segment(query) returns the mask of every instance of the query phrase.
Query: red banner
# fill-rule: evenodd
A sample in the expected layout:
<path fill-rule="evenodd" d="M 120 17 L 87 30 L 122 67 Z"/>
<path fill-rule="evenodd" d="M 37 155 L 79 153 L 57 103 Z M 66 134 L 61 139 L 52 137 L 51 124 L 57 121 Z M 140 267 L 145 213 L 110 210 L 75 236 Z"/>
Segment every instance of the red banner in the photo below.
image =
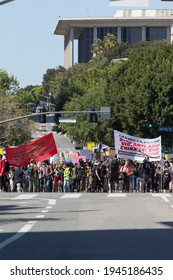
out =
<path fill-rule="evenodd" d="M 9 162 L 11 166 L 16 166 L 18 165 L 25 166 L 30 163 L 30 159 L 34 159 L 36 162 L 40 162 L 47 159 L 56 154 L 57 154 L 57 150 L 54 138 L 52 133 L 50 133 L 38 139 L 32 141 L 20 146 L 16 147 L 6 147 L 6 157 Z"/>

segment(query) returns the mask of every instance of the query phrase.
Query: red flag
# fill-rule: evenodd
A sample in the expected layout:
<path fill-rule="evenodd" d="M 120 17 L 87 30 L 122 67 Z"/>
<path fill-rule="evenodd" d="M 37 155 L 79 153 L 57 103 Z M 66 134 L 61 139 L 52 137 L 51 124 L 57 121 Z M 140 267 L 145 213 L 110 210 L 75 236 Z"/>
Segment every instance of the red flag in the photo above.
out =
<path fill-rule="evenodd" d="M 30 163 L 30 159 L 34 159 L 36 162 L 40 162 L 47 159 L 52 156 L 56 154 L 57 154 L 57 150 L 54 138 L 52 133 L 49 133 L 38 139 L 32 141 L 20 146 L 16 147 L 6 147 L 6 157 L 9 162 L 11 166 L 16 166 L 18 165 L 25 166 Z"/>

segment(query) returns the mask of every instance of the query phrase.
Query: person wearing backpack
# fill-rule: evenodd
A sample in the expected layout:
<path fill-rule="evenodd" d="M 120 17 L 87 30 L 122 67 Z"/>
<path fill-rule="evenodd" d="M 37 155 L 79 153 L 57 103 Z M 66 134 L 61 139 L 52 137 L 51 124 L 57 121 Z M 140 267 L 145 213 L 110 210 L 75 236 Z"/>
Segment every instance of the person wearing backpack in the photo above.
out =
<path fill-rule="evenodd" d="M 38 166 L 37 166 L 35 161 L 32 159 L 31 158 L 30 163 L 27 167 L 28 174 L 29 186 L 29 192 L 35 192 L 37 191 L 38 175 Z"/>
<path fill-rule="evenodd" d="M 11 191 L 16 192 L 22 192 L 24 191 L 23 187 L 24 179 L 24 172 L 21 167 L 20 165 L 16 167 L 15 166 L 15 170 L 13 176 L 13 190 Z"/>

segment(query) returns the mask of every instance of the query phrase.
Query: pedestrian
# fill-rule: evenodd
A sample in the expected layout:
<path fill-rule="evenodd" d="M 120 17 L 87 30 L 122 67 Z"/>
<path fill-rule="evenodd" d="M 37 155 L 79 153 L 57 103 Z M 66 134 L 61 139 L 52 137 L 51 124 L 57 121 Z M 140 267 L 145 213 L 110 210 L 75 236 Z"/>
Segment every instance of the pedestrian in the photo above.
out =
<path fill-rule="evenodd" d="M 70 192 L 70 188 L 71 176 L 70 178 L 71 174 L 70 168 L 69 164 L 66 164 L 65 166 L 64 173 L 64 177 L 63 188 L 63 192 Z"/>
<path fill-rule="evenodd" d="M 3 157 L 0 153 L 0 191 L 2 191 L 6 192 L 7 190 L 6 183 L 6 179 L 5 181 L 6 177 L 6 167 L 5 162 L 2 157 Z"/>
<path fill-rule="evenodd" d="M 13 192 L 23 192 L 24 175 L 24 171 L 22 169 L 20 165 L 16 167 L 15 166 L 15 170 L 13 176 Z"/>
<path fill-rule="evenodd" d="M 38 173 L 38 166 L 37 166 L 35 161 L 33 160 L 35 159 L 31 159 L 30 162 L 30 163 L 27 168 L 28 173 L 29 187 L 29 192 L 36 192 L 37 190 Z"/>

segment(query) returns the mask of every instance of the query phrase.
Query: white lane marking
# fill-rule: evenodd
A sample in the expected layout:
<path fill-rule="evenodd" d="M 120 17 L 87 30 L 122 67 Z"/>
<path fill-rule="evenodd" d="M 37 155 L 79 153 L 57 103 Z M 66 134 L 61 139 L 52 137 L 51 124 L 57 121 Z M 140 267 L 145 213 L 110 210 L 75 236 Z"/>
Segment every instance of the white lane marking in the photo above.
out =
<path fill-rule="evenodd" d="M 108 198 L 113 197 L 125 197 L 128 195 L 124 193 L 112 193 L 107 195 Z"/>
<path fill-rule="evenodd" d="M 165 202 L 169 202 L 169 199 L 166 197 L 171 197 L 171 195 L 169 194 L 163 193 L 159 194 L 155 193 L 150 194 L 154 197 L 161 197 Z"/>
<path fill-rule="evenodd" d="M 41 213 L 48 213 L 48 210 L 42 210 Z"/>
<path fill-rule="evenodd" d="M 11 237 L 0 243 L 0 250 L 2 249 L 11 243 L 20 238 L 26 233 L 31 230 L 31 229 L 33 226 L 33 224 L 27 224 L 25 225 L 15 234 Z"/>
<path fill-rule="evenodd" d="M 162 199 L 166 202 L 169 202 L 168 198 L 167 198 L 163 196 L 162 195 Z"/>
<path fill-rule="evenodd" d="M 52 209 L 52 206 L 46 206 L 46 209 Z"/>
<path fill-rule="evenodd" d="M 36 224 L 37 222 L 38 221 L 34 221 L 30 220 L 32 221 L 28 221 L 28 224 Z"/>
<path fill-rule="evenodd" d="M 169 206 L 172 208 L 173 208 L 173 205 Z"/>
<path fill-rule="evenodd" d="M 55 205 L 56 203 L 56 199 L 49 199 L 48 202 L 49 205 Z"/>
<path fill-rule="evenodd" d="M 36 218 L 40 218 L 38 219 L 43 218 L 46 216 L 44 215 L 37 215 Z"/>
<path fill-rule="evenodd" d="M 73 198 L 78 198 L 82 196 L 82 194 L 76 194 L 72 193 L 74 194 L 64 194 L 64 195 L 60 197 L 60 199 Z"/>
<path fill-rule="evenodd" d="M 37 194 L 23 194 L 21 195 L 20 195 L 14 198 L 11 199 L 13 200 L 17 200 L 20 199 L 18 200 L 23 199 L 31 199 L 39 195 Z"/>

